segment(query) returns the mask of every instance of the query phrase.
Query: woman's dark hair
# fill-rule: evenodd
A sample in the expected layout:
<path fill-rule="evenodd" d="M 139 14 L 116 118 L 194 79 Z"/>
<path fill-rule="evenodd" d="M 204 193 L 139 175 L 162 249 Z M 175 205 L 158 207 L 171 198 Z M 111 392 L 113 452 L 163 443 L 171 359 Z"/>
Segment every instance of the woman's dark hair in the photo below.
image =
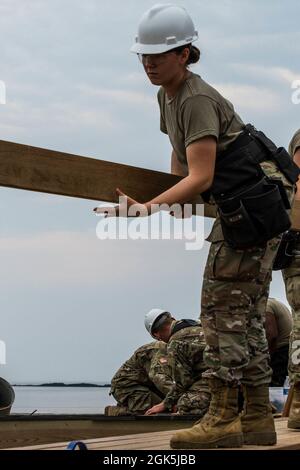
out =
<path fill-rule="evenodd" d="M 201 53 L 199 49 L 195 46 L 192 45 L 190 49 L 189 60 L 188 58 L 187 65 L 188 65 L 196 63 L 200 60 Z"/>
<path fill-rule="evenodd" d="M 167 52 L 174 52 L 179 55 L 180 54 L 182 53 L 184 49 L 189 48 L 189 57 L 186 63 L 186 67 L 187 66 L 191 64 L 197 63 L 200 59 L 201 52 L 200 51 L 197 47 L 191 44 L 186 44 L 188 45 L 185 45 L 175 48 Z"/>

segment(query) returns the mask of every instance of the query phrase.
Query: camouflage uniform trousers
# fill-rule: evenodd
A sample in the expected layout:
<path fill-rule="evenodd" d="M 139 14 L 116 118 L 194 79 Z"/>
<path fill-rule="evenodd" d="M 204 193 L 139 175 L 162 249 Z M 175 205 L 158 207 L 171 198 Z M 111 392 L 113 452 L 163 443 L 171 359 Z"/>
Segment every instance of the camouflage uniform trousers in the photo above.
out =
<path fill-rule="evenodd" d="M 160 403 L 172 386 L 172 379 L 168 362 L 166 355 L 167 353 L 167 347 L 165 343 L 159 342 L 153 342 L 144 345 L 137 349 L 131 357 L 121 366 L 112 379 L 111 386 L 111 393 L 117 402 L 119 406 L 126 407 L 129 413 L 138 414 L 143 413 L 156 404 Z"/>
<path fill-rule="evenodd" d="M 296 247 L 296 251 L 299 252 L 299 256 L 295 255 L 290 266 L 282 271 L 286 290 L 286 295 L 292 311 L 293 321 L 293 327 L 290 338 L 289 361 L 289 367 L 288 365 L 290 379 L 293 384 L 296 381 L 300 381 L 300 243 L 298 243 Z"/>
<path fill-rule="evenodd" d="M 200 380 L 193 383 L 191 387 L 185 392 L 182 394 L 177 402 L 177 410 L 179 414 L 196 414 L 199 418 L 205 415 L 209 407 L 210 399 L 211 396 L 208 390 L 206 393 L 203 389 L 203 380 Z"/>
<path fill-rule="evenodd" d="M 112 394 L 119 405 L 126 407 L 130 413 L 135 414 L 142 414 L 150 408 L 155 405 L 161 403 L 162 398 L 148 387 L 137 383 L 138 384 L 131 383 L 130 387 L 116 387 L 112 389 Z"/>
<path fill-rule="evenodd" d="M 216 227 L 208 239 L 212 241 L 204 274 L 202 293 L 202 302 L 201 319 L 207 345 L 204 354 L 204 360 L 209 369 L 202 376 L 207 378 L 217 377 L 233 386 L 240 382 L 247 386 L 257 387 L 270 384 L 272 373 L 269 363 L 269 355 L 264 326 L 266 304 L 269 293 L 269 288 L 272 277 L 272 267 L 279 245 L 281 236 L 275 237 L 263 246 L 240 250 L 232 248 L 224 241 L 222 230 L 218 229 L 219 219 L 217 216 Z M 269 160 L 260 164 L 265 174 L 270 178 L 281 178 L 289 199 L 291 203 L 294 195 L 294 187 L 278 169 L 275 163 Z"/>
<path fill-rule="evenodd" d="M 280 236 L 268 242 L 265 247 L 259 247 L 243 250 L 232 249 L 224 240 L 212 243 L 208 257 L 203 283 L 201 319 L 207 345 L 204 354 L 205 363 L 210 368 L 202 375 L 206 377 L 217 377 L 233 385 L 240 382 L 250 386 L 260 386 L 270 383 L 272 371 L 269 365 L 269 355 L 264 326 L 264 316 L 271 278 L 271 269 L 280 241 Z"/>

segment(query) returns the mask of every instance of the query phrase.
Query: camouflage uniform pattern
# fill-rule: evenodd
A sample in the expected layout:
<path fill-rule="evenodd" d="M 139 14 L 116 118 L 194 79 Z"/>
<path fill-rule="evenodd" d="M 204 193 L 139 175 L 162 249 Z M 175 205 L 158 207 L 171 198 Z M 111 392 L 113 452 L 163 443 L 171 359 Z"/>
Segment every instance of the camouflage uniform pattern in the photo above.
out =
<path fill-rule="evenodd" d="M 289 152 L 292 157 L 300 147 L 300 128 L 294 135 L 289 145 Z"/>
<path fill-rule="evenodd" d="M 206 367 L 203 361 L 203 352 L 206 345 L 202 328 L 199 322 L 199 326 L 193 326 L 184 328 L 172 334 L 168 342 L 167 351 L 168 359 L 172 370 L 173 386 L 166 396 L 164 403 L 167 409 L 171 410 L 172 406 L 177 404 L 177 411 L 181 414 L 195 414 L 202 417 L 206 412 L 208 408 L 210 400 L 210 394 L 207 381 L 202 378 L 202 373 L 205 371 Z M 172 329 L 182 321 L 178 320 L 172 324 Z"/>
<path fill-rule="evenodd" d="M 111 393 L 119 405 L 127 408 L 130 413 L 135 414 L 141 414 L 156 404 L 161 402 L 172 386 L 172 382 L 171 373 L 166 355 L 167 349 L 167 344 L 157 341 L 142 346 L 121 366 L 112 379 L 111 388 Z"/>
<path fill-rule="evenodd" d="M 285 284 L 287 299 L 292 310 L 293 322 L 293 327 L 290 339 L 289 366 L 289 374 L 291 383 L 300 381 L 300 244 L 298 242 L 295 249 L 299 254 L 295 255 L 290 266 L 282 271 L 283 277 Z M 298 130 L 293 137 L 289 147 L 289 150 L 292 156 L 293 156 L 300 147 L 300 130 Z"/>
<path fill-rule="evenodd" d="M 264 319 L 266 303 L 268 297 L 272 266 L 280 241 L 280 236 L 273 239 L 263 246 L 246 249 L 233 249 L 224 240 L 219 218 L 217 218 L 208 240 L 211 244 L 204 275 L 202 294 L 201 320 L 207 345 L 204 355 L 204 359 L 208 368 L 203 377 L 208 378 L 216 377 L 232 385 L 242 383 L 247 386 L 257 387 L 269 384 L 272 373 L 269 363 L 269 355 L 264 326 Z M 281 178 L 291 200 L 293 196 L 293 186 L 279 171 L 273 161 L 261 162 L 261 166 L 267 176 Z"/>

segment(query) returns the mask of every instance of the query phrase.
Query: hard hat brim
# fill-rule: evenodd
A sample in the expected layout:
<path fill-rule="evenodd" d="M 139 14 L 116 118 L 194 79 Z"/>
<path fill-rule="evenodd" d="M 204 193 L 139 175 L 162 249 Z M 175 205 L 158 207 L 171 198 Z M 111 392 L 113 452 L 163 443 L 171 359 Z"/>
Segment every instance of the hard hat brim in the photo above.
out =
<path fill-rule="evenodd" d="M 171 44 L 142 44 L 137 42 L 132 46 L 130 50 L 132 53 L 141 54 L 160 54 L 184 45 L 190 44 L 198 39 L 198 36 L 194 36 L 192 39 L 187 42 L 186 40 L 179 41 L 175 43 Z"/>

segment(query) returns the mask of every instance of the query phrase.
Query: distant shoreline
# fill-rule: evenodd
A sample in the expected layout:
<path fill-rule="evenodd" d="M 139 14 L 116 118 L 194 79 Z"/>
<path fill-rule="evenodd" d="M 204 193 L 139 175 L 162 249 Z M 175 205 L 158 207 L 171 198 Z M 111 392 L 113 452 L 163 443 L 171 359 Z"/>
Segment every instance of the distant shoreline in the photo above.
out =
<path fill-rule="evenodd" d="M 109 384 L 104 384 L 84 383 L 72 383 L 68 384 L 59 382 L 54 382 L 52 383 L 32 384 L 13 384 L 14 387 L 65 387 L 86 387 L 105 388 L 109 388 L 112 386 Z"/>

